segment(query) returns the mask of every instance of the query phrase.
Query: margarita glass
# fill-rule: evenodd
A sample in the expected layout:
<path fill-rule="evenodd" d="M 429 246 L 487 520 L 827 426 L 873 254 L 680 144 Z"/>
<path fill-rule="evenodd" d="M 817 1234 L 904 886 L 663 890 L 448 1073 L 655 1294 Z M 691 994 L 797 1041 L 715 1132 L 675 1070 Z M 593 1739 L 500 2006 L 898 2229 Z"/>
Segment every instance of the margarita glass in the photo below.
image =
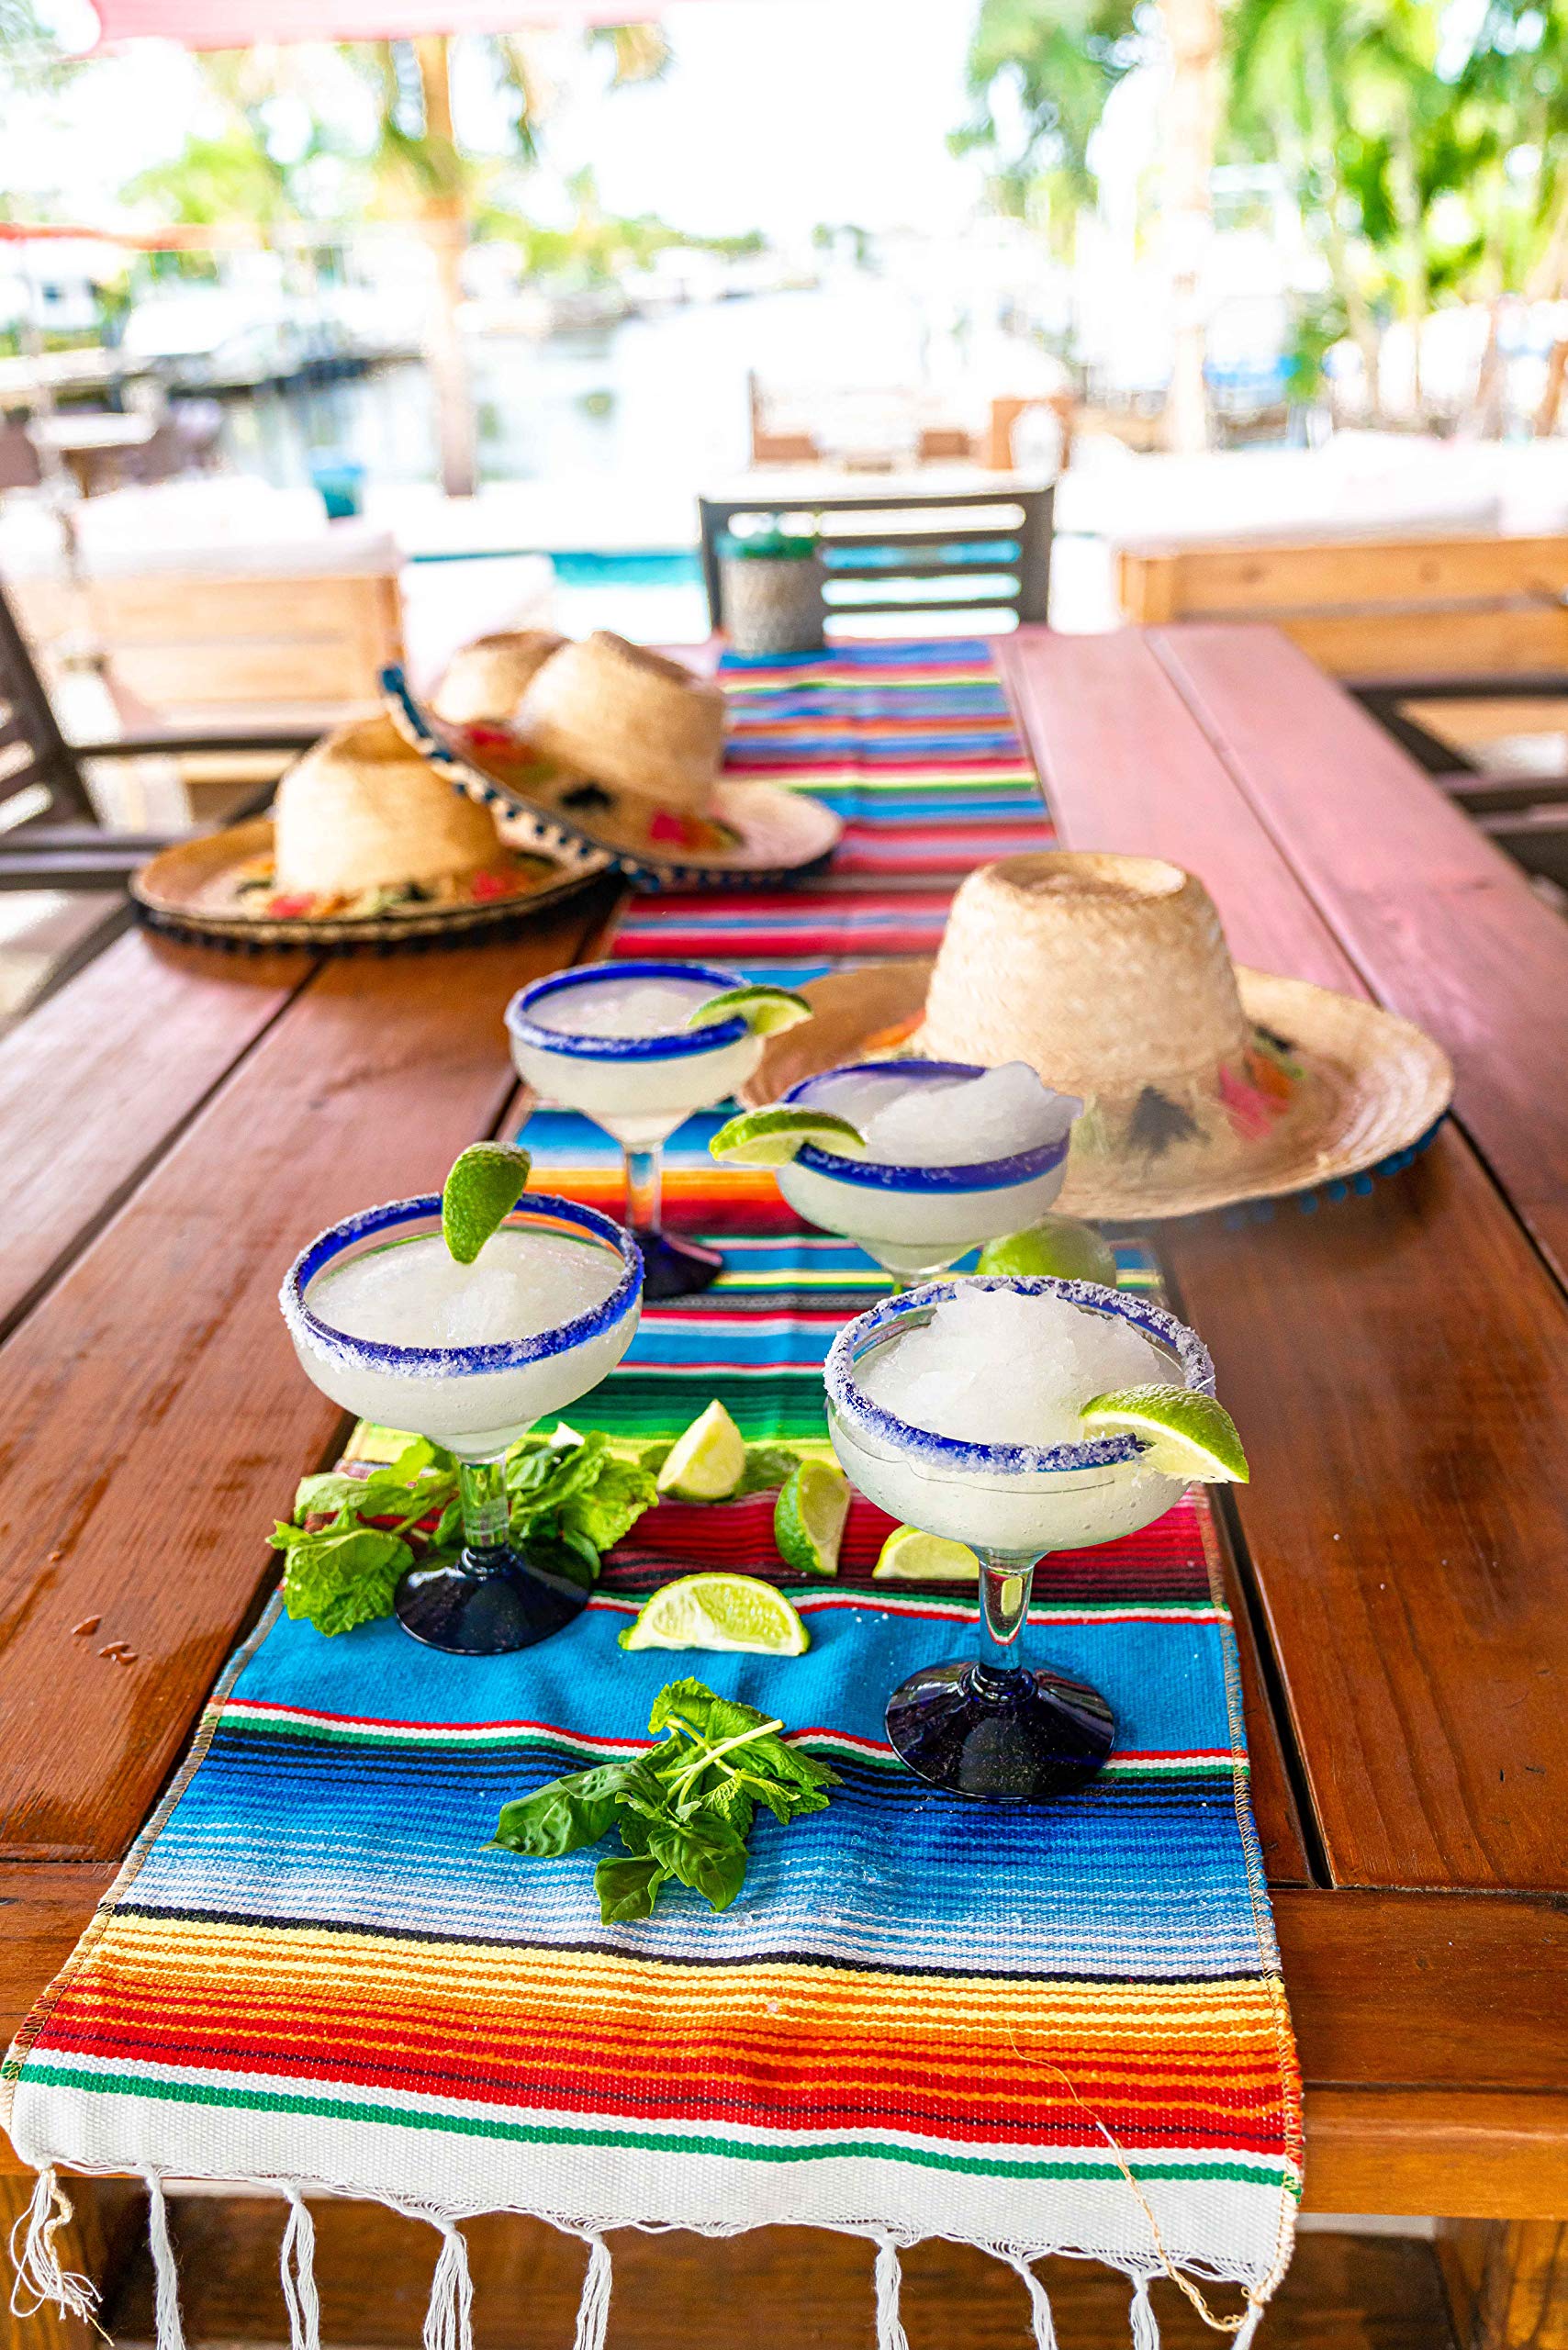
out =
<path fill-rule="evenodd" d="M 510 1542 L 504 1454 L 543 1416 L 565 1408 L 597 1385 L 624 1355 L 638 1324 L 643 1262 L 626 1233 L 598 1212 L 550 1195 L 529 1193 L 501 1223 L 469 1266 L 455 1262 L 442 1236 L 441 1197 L 430 1194 L 368 1210 L 323 1232 L 295 1260 L 279 1298 L 303 1370 L 324 1394 L 359 1417 L 425 1436 L 457 1456 L 465 1543 L 457 1564 L 409 1570 L 398 1586 L 394 1610 L 405 1629 L 430 1646 L 459 1653 L 495 1654 L 535 1645 L 578 1614 L 587 1595 L 573 1581 L 538 1569 Z"/>
<path fill-rule="evenodd" d="M 1159 1518 L 1184 1492 L 1184 1481 L 1148 1468 L 1145 1445 L 1131 1433 L 1040 1446 L 957 1439 L 897 1416 L 888 1399 L 899 1395 L 897 1348 L 961 1292 L 991 1291 L 1061 1304 L 1137 1335 L 1148 1349 L 1147 1381 L 1214 1394 L 1213 1364 L 1201 1340 L 1172 1316 L 1137 1296 L 1092 1283 L 1044 1278 L 970 1279 L 929 1284 L 887 1301 L 846 1326 L 831 1349 L 824 1371 L 832 1444 L 848 1478 L 871 1502 L 905 1523 L 972 1547 L 980 1561 L 981 1651 L 975 1661 L 937 1663 L 916 1672 L 890 1698 L 885 1723 L 891 1744 L 918 1778 L 965 1796 L 1042 1802 L 1087 1783 L 1109 1756 L 1115 1730 L 1111 1708 L 1100 1692 L 1047 1666 L 1022 1664 L 1019 1652 L 1036 1567 L 1047 1553 L 1114 1541 Z M 1020 1378 L 1017 1352 L 993 1367 L 996 1386 Z M 1140 1359 L 1119 1339 L 1118 1373 Z"/>
<path fill-rule="evenodd" d="M 689 961 L 626 960 L 577 968 L 536 982 L 513 998 L 505 1013 L 515 1065 L 534 1091 L 590 1117 L 620 1143 L 625 1158 L 626 1220 L 644 1257 L 645 1292 L 652 1300 L 691 1293 L 709 1286 L 722 1266 L 719 1253 L 673 1240 L 661 1230 L 662 1144 L 685 1119 L 728 1098 L 756 1070 L 764 1044 L 741 1013 L 693 1030 L 690 1013 L 717 995 L 745 985 L 740 973 Z"/>
<path fill-rule="evenodd" d="M 964 1163 L 904 1165 L 842 1155 L 810 1142 L 774 1171 L 788 1203 L 808 1222 L 854 1240 L 901 1282 L 920 1282 L 946 1270 L 978 1244 L 1018 1232 L 1039 1220 L 1052 1205 L 1063 1182 L 1077 1099 L 1040 1090 L 1048 1138 L 1002 1156 Z M 831 1112 L 859 1126 L 868 1112 L 900 1098 L 988 1076 L 982 1067 L 933 1060 L 905 1059 L 846 1065 L 804 1080 L 781 1096 L 781 1106 Z"/>

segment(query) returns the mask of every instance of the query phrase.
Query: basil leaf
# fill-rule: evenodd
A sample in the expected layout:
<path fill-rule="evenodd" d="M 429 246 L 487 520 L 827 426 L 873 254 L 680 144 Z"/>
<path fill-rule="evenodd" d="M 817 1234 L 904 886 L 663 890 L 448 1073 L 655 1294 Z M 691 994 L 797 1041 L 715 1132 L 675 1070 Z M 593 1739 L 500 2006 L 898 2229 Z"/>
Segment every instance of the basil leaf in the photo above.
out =
<path fill-rule="evenodd" d="M 708 1900 L 711 1908 L 717 1912 L 730 1906 L 743 1886 L 748 1859 L 743 1838 L 714 1817 L 700 1817 L 687 1821 L 667 1820 L 654 1827 L 648 1835 L 648 1854 L 666 1870 Z"/>
<path fill-rule="evenodd" d="M 390 1614 L 397 1584 L 414 1559 L 409 1546 L 399 1538 L 379 1529 L 350 1527 L 313 1533 L 289 1546 L 283 1586 L 285 1606 L 291 1618 L 308 1620 L 321 1633 L 330 1638 Z"/>
<path fill-rule="evenodd" d="M 530 1796 L 507 1804 L 500 1812 L 494 1841 L 497 1846 L 533 1857 L 554 1857 L 599 1841 L 615 1822 L 622 1782 L 630 1766 L 613 1762 L 553 1780 Z"/>
<path fill-rule="evenodd" d="M 745 1467 L 734 1496 L 738 1498 L 781 1486 L 799 1464 L 801 1457 L 796 1451 L 784 1447 L 752 1444 L 747 1446 Z"/>
<path fill-rule="evenodd" d="M 651 1856 L 602 1860 L 596 1867 L 594 1884 L 600 1904 L 602 1923 L 633 1921 L 652 1915 L 659 1887 L 669 1874 Z"/>

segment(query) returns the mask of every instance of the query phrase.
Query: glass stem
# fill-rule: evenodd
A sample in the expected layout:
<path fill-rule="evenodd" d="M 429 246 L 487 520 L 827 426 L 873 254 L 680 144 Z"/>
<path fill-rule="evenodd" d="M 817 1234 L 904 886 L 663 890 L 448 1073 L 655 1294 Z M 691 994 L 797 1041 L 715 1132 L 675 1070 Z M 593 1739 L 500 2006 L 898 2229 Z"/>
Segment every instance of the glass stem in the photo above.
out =
<path fill-rule="evenodd" d="M 661 1227 L 662 1173 L 662 1142 L 640 1148 L 624 1144 L 626 1213 L 627 1225 L 634 1236 L 657 1237 Z"/>
<path fill-rule="evenodd" d="M 465 1565 L 480 1573 L 493 1569 L 510 1543 L 510 1509 L 506 1487 L 503 1452 L 482 1461 L 459 1460 L 459 1487 L 465 1542 Z"/>
<path fill-rule="evenodd" d="M 980 1559 L 980 1671 L 983 1676 L 1010 1674 L 1020 1668 L 1018 1645 L 1025 1621 L 1036 1561 L 981 1550 Z"/>

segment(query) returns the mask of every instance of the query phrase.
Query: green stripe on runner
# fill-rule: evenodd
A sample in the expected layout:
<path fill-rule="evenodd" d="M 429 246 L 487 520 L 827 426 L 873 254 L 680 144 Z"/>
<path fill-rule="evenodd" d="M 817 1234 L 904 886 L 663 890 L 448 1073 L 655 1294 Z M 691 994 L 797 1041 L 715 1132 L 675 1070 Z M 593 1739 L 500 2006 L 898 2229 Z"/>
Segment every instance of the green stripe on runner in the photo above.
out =
<path fill-rule="evenodd" d="M 76 2088 L 93 2094 L 140 2096 L 192 2105 L 427 2130 L 525 2144 L 593 2146 L 667 2155 L 672 2153 L 778 2163 L 846 2157 L 885 2159 L 933 2170 L 1026 2180 L 1120 2179 L 1122 2169 L 1110 2159 L 1059 2158 L 1037 2163 L 970 2157 L 872 2141 L 823 2143 L 811 2146 L 755 2144 L 716 2136 L 680 2137 L 650 2131 L 504 2122 L 493 2118 L 452 2115 L 281 2092 L 233 2089 L 198 2082 L 171 2082 L 91 2073 L 28 2059 L 21 2070 L 23 2085 Z M 1139 2180 L 1219 2180 L 1278 2188 L 1290 2185 L 1284 2165 L 1215 2159 L 1188 2164 L 1140 2162 Z"/>

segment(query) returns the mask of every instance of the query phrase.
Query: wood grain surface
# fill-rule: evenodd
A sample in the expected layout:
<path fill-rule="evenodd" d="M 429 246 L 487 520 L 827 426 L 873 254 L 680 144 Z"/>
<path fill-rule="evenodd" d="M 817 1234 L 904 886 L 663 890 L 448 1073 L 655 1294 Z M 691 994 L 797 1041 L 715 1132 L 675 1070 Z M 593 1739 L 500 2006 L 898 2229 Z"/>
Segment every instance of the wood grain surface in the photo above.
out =
<path fill-rule="evenodd" d="M 1568 1779 L 1568 1555 L 1559 1496 L 1568 1486 L 1568 1304 L 1461 1135 L 1449 1129 L 1418 1164 L 1367 1198 L 1231 1229 L 1221 1217 L 1184 1219 L 1152 1234 L 1186 1313 L 1206 1338 L 1248 1441 L 1254 1476 L 1236 1505 L 1309 1795 L 1310 1821 L 1337 1883 L 1541 1891 L 1568 1887 L 1568 1837 L 1559 1790 Z M 1144 638 L 1013 640 L 1003 663 L 1058 825 L 1070 845 L 1165 855 L 1198 872 L 1212 890 L 1238 958 L 1364 994 L 1368 986 Z M 1507 874 L 1522 923 L 1539 911 L 1521 876 Z M 1411 875 L 1412 925 L 1424 922 L 1421 876 Z M 1344 699 L 1318 677 L 1319 698 Z"/>
<path fill-rule="evenodd" d="M 0 1854 L 93 1861 L 122 1854 L 182 1750 L 212 1679 L 275 1569 L 263 1537 L 283 1494 L 333 1449 L 342 1417 L 299 1371 L 276 1305 L 277 1285 L 294 1254 L 317 1230 L 352 1210 L 439 1182 L 459 1147 L 491 1129 L 516 1086 L 500 1019 L 519 983 L 572 958 L 601 912 L 577 902 L 521 941 L 428 957 L 329 963 L 300 993 L 0 1352 Z M 116 1639 L 134 1653 L 129 1665 L 99 1652 Z"/>
<path fill-rule="evenodd" d="M 49 1279 L 155 1162 L 167 1143 L 305 982 L 313 966 L 304 955 L 244 957 L 204 949 L 179 949 L 133 931 L 114 942 L 65 988 L 15 1025 L 0 1043 L 0 1129 L 6 1147 L 6 1239 L 0 1256 L 0 1335 L 8 1328 Z"/>

